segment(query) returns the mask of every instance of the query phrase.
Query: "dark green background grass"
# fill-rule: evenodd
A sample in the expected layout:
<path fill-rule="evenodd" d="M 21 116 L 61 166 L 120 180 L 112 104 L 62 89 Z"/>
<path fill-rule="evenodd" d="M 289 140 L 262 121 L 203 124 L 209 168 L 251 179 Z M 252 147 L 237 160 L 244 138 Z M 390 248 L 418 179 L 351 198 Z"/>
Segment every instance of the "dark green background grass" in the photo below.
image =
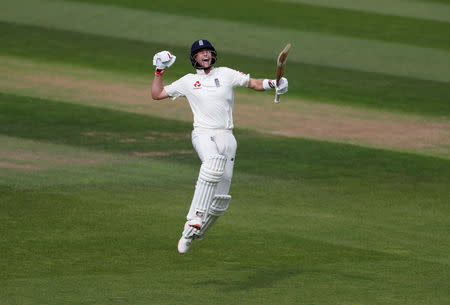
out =
<path fill-rule="evenodd" d="M 191 124 L 149 116 L 116 111 L 40 99 L 4 94 L 0 94 L 0 118 L 2 122 L 0 133 L 11 136 L 56 143 L 123 153 L 153 151 L 163 151 L 184 150 L 191 146 L 190 137 Z M 239 140 L 239 163 L 245 172 L 251 172 L 262 176 L 294 179 L 299 178 L 331 178 L 354 177 L 356 171 L 361 173 L 357 178 L 368 179 L 385 170 L 393 175 L 406 175 L 427 181 L 435 181 L 434 176 L 443 178 L 449 173 L 450 167 L 447 161 L 428 157 L 420 157 L 410 154 L 398 154 L 402 158 L 396 159 L 397 154 L 387 151 L 369 149 L 343 144 L 330 144 L 330 149 L 324 148 L 322 142 L 295 139 L 276 136 L 262 136 L 251 131 L 239 129 L 236 133 Z M 114 133 L 118 135 L 98 138 L 85 135 L 92 131 Z M 423 163 L 430 167 L 428 170 L 417 168 L 416 158 L 423 158 Z M 170 156 L 179 161 L 186 157 L 189 165 L 198 157 L 182 156 Z M 167 136 L 164 132 L 177 133 L 181 136 L 167 142 Z M 163 132 L 161 135 L 153 135 L 154 139 L 150 142 L 144 138 L 152 132 Z M 119 139 L 134 138 L 137 142 L 121 143 Z M 331 166 L 336 173 L 331 176 L 326 169 Z M 441 181 L 443 185 L 450 183 L 449 179 Z M 396 168 L 392 167 L 392 163 L 398 163 Z"/>
<path fill-rule="evenodd" d="M 239 144 L 231 193 L 233 197 L 229 210 L 201 242 L 196 242 L 187 255 L 180 257 L 175 249 L 192 195 L 200 162 L 194 153 L 177 153 L 191 148 L 189 136 L 192 125 L 185 122 L 73 104 L 62 101 L 0 93 L 0 153 L 0 162 L 40 166 L 41 170 L 24 170 L 0 167 L 0 304 L 382 304 L 445 304 L 449 303 L 450 166 L 450 160 L 349 145 L 260 134 L 252 130 L 236 129 L 235 133 Z M 292 29 L 449 50 L 449 23 L 439 22 L 299 4 L 282 4 L 266 1 L 193 2 L 177 1 L 114 1 L 83 1 L 101 3 L 181 15 L 264 25 Z M 446 83 L 299 63 L 290 63 L 287 72 L 290 82 L 289 95 L 330 103 L 420 115 L 427 119 L 447 117 L 450 112 L 450 86 Z M 188 58 L 189 48 L 85 34 L 0 21 L 0 55 L 51 63 L 56 62 L 92 68 L 152 77 L 151 59 L 155 52 L 170 47 L 179 58 L 167 75 L 169 81 L 192 71 Z M 219 51 L 219 63 L 250 73 L 255 77 L 267 77 L 273 74 L 273 61 Z M 50 156 L 50 160 L 15 159 L 14 152 Z M 136 152 L 167 152 L 161 156 L 137 157 Z M 91 156 L 92 162 L 72 162 L 78 155 Z"/>

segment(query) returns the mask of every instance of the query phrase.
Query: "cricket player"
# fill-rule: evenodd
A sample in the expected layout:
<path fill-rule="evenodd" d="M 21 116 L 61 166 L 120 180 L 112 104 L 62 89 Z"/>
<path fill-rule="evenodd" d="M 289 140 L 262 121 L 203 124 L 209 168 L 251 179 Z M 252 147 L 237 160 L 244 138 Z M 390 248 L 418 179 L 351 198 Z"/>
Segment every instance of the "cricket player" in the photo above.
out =
<path fill-rule="evenodd" d="M 288 90 L 288 82 L 286 78 L 281 78 L 277 87 L 275 80 L 250 78 L 250 75 L 225 67 L 214 67 L 217 60 L 217 52 L 213 46 L 208 40 L 202 39 L 194 42 L 191 47 L 190 58 L 196 73 L 188 74 L 168 85 L 163 86 L 163 73 L 176 61 L 176 56 L 168 51 L 161 51 L 154 55 L 153 63 L 156 67 L 155 75 L 152 83 L 151 92 L 153 100 L 161 100 L 169 97 L 173 100 L 182 96 L 186 97 L 192 110 L 194 119 L 192 135 L 192 143 L 202 163 L 200 169 L 193 197 L 181 237 L 178 243 L 178 250 L 180 254 L 187 253 L 194 239 L 201 239 L 219 217 L 223 215 L 228 208 L 231 198 L 229 191 L 233 172 L 237 143 L 233 134 L 233 126 L 234 87 L 246 87 L 258 91 L 275 89 L 277 94 L 285 94 Z"/>

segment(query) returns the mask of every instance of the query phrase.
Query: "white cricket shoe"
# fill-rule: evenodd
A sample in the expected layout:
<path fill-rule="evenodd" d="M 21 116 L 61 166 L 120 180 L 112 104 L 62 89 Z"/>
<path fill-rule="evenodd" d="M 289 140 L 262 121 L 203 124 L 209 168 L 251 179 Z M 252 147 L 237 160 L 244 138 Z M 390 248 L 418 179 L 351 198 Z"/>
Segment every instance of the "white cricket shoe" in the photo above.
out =
<path fill-rule="evenodd" d="M 189 220 L 185 223 L 183 232 L 181 237 L 178 243 L 178 252 L 181 254 L 185 254 L 189 249 L 194 239 L 194 238 L 199 237 L 198 236 L 200 232 L 202 223 L 202 219 L 200 217 L 196 217 L 194 218 Z"/>
<path fill-rule="evenodd" d="M 181 255 L 186 253 L 189 249 L 192 243 L 193 239 L 194 238 L 187 238 L 183 236 L 182 236 L 179 241 L 178 244 L 178 251 Z"/>

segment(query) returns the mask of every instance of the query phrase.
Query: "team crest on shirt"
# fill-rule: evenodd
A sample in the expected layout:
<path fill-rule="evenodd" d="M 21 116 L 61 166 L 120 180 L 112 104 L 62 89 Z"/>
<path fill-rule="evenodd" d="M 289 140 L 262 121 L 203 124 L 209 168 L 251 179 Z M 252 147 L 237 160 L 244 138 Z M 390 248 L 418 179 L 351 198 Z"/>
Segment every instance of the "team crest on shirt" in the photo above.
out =
<path fill-rule="evenodd" d="M 198 81 L 197 80 L 194 84 L 194 89 L 200 89 L 202 86 L 200 82 Z"/>

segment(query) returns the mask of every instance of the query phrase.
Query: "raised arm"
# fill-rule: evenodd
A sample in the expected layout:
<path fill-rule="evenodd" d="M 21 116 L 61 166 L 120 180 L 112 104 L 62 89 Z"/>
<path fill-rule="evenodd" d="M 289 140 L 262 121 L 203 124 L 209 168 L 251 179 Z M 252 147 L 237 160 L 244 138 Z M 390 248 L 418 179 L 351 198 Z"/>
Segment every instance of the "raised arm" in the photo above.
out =
<path fill-rule="evenodd" d="M 264 91 L 263 83 L 264 79 L 257 79 L 251 78 L 249 79 L 248 88 L 252 89 L 256 91 Z"/>
<path fill-rule="evenodd" d="M 162 80 L 163 76 L 164 70 L 160 71 L 156 70 L 155 69 L 155 74 L 154 78 L 152 82 L 151 91 L 151 95 L 153 100 L 160 100 L 169 97 L 167 93 L 164 89 Z"/>
<path fill-rule="evenodd" d="M 277 87 L 276 82 L 275 80 L 263 79 L 257 79 L 251 78 L 249 79 L 248 88 L 252 89 L 256 91 L 263 91 L 267 90 L 276 89 L 278 95 L 279 94 L 283 94 L 287 92 L 288 90 L 288 83 L 287 79 L 283 77 L 284 78 L 281 78 L 279 83 Z"/>
<path fill-rule="evenodd" d="M 168 51 L 161 51 L 154 55 L 153 63 L 156 67 L 154 79 L 153 78 L 151 89 L 151 95 L 153 100 L 160 100 L 169 97 L 168 93 L 164 89 L 162 78 L 166 68 L 171 66 L 176 60 L 176 56 L 172 54 Z"/>

